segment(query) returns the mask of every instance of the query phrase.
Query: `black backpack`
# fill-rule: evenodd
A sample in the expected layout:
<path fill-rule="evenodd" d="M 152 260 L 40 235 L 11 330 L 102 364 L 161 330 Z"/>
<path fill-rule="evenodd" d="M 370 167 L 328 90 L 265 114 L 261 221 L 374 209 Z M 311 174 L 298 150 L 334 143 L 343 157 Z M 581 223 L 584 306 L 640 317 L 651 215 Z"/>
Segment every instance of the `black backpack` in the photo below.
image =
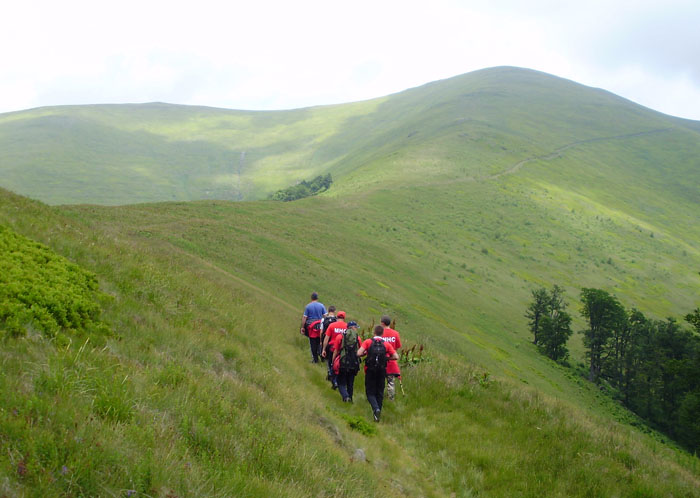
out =
<path fill-rule="evenodd" d="M 338 320 L 337 317 L 333 316 L 325 316 L 322 321 L 321 332 L 324 333 L 330 324 L 335 322 Z"/>
<path fill-rule="evenodd" d="M 341 345 L 339 367 L 340 372 L 355 374 L 359 371 L 360 365 L 360 361 L 357 355 L 358 345 L 358 339 L 357 330 L 353 328 L 348 328 L 345 333 Z"/>
<path fill-rule="evenodd" d="M 368 350 L 365 362 L 368 372 L 379 373 L 385 373 L 387 364 L 386 349 L 384 342 L 381 338 L 374 338 Z"/>

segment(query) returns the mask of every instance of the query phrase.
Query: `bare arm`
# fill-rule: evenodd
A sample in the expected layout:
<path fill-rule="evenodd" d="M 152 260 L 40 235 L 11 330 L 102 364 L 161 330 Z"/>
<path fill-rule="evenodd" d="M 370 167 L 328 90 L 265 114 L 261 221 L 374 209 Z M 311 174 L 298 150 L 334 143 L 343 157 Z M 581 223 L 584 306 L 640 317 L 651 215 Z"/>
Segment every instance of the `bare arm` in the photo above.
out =
<path fill-rule="evenodd" d="M 329 336 L 327 335 L 325 335 L 323 342 L 322 350 L 321 355 L 324 359 L 326 356 L 326 349 L 328 345 L 329 341 Z"/>

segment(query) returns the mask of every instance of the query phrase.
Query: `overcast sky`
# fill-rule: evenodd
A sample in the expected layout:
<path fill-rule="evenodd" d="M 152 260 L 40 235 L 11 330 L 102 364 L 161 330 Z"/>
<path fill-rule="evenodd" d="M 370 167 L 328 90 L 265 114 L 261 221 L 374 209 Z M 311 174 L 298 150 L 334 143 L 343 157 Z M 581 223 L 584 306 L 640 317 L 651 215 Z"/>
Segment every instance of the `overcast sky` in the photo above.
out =
<path fill-rule="evenodd" d="M 509 65 L 532 68 L 608 90 L 646 106 L 673 115 L 700 120 L 700 1 L 592 0 L 468 1 L 448 0 L 400 1 L 268 0 L 179 2 L 175 0 L 122 0 L 118 2 L 94 0 L 6 1 L 0 19 L 0 113 L 48 105 L 158 101 L 240 109 L 284 109 L 354 101 L 382 96 L 422 84 L 487 67 Z"/>

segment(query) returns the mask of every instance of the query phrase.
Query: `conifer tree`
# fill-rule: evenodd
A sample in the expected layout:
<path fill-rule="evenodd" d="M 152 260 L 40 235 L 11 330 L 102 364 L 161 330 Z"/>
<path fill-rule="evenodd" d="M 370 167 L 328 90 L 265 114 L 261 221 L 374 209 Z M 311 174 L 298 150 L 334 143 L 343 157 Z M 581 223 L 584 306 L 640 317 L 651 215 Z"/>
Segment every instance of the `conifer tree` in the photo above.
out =
<path fill-rule="evenodd" d="M 588 328 L 583 331 L 584 337 L 584 344 L 587 349 L 587 356 L 589 360 L 589 380 L 594 383 L 599 380 L 608 351 L 608 342 L 614 334 L 619 333 L 620 328 L 625 326 L 626 318 L 626 313 L 623 307 L 616 298 L 603 290 L 599 289 L 583 288 L 581 296 L 582 307 L 581 313 L 588 323 Z"/>
<path fill-rule="evenodd" d="M 534 336 L 533 343 L 537 345 L 538 343 L 542 317 L 545 316 L 548 311 L 550 297 L 546 289 L 543 287 L 532 291 L 533 301 L 527 309 L 525 316 L 529 319 L 529 327 Z"/>
<path fill-rule="evenodd" d="M 572 317 L 564 310 L 567 306 L 563 299 L 563 289 L 555 284 L 550 293 L 544 287 L 532 291 L 533 300 L 526 313 L 526 317 L 530 318 L 530 329 L 534 336 L 534 342 L 542 353 L 556 361 L 566 359 L 569 353 L 566 344 L 572 333 L 570 326 Z"/>

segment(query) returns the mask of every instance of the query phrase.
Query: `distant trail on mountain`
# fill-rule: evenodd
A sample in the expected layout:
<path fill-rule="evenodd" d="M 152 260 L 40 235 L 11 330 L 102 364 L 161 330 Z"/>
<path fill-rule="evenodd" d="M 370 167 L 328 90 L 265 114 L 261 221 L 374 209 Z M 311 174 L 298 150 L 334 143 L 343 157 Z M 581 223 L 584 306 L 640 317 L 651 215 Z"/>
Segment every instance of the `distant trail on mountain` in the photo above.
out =
<path fill-rule="evenodd" d="M 491 180 L 517 172 L 521 167 L 530 162 L 541 160 L 550 160 L 560 156 L 562 152 L 579 145 L 590 143 L 605 141 L 619 140 L 654 134 L 661 133 L 673 130 L 673 128 L 663 128 L 643 132 L 639 132 L 631 134 L 619 135 L 607 137 L 602 137 L 576 141 L 559 148 L 552 152 L 541 156 L 532 157 L 521 161 L 505 171 L 498 173 L 487 178 L 487 179 Z"/>
<path fill-rule="evenodd" d="M 222 274 L 231 279 L 239 283 L 260 294 L 264 295 L 272 301 L 274 301 L 291 311 L 297 311 L 296 307 L 272 293 L 246 280 L 241 277 L 230 272 L 209 261 L 204 259 L 181 248 L 171 242 L 167 241 L 166 243 L 174 250 L 179 253 L 190 258 L 203 266 Z"/>

